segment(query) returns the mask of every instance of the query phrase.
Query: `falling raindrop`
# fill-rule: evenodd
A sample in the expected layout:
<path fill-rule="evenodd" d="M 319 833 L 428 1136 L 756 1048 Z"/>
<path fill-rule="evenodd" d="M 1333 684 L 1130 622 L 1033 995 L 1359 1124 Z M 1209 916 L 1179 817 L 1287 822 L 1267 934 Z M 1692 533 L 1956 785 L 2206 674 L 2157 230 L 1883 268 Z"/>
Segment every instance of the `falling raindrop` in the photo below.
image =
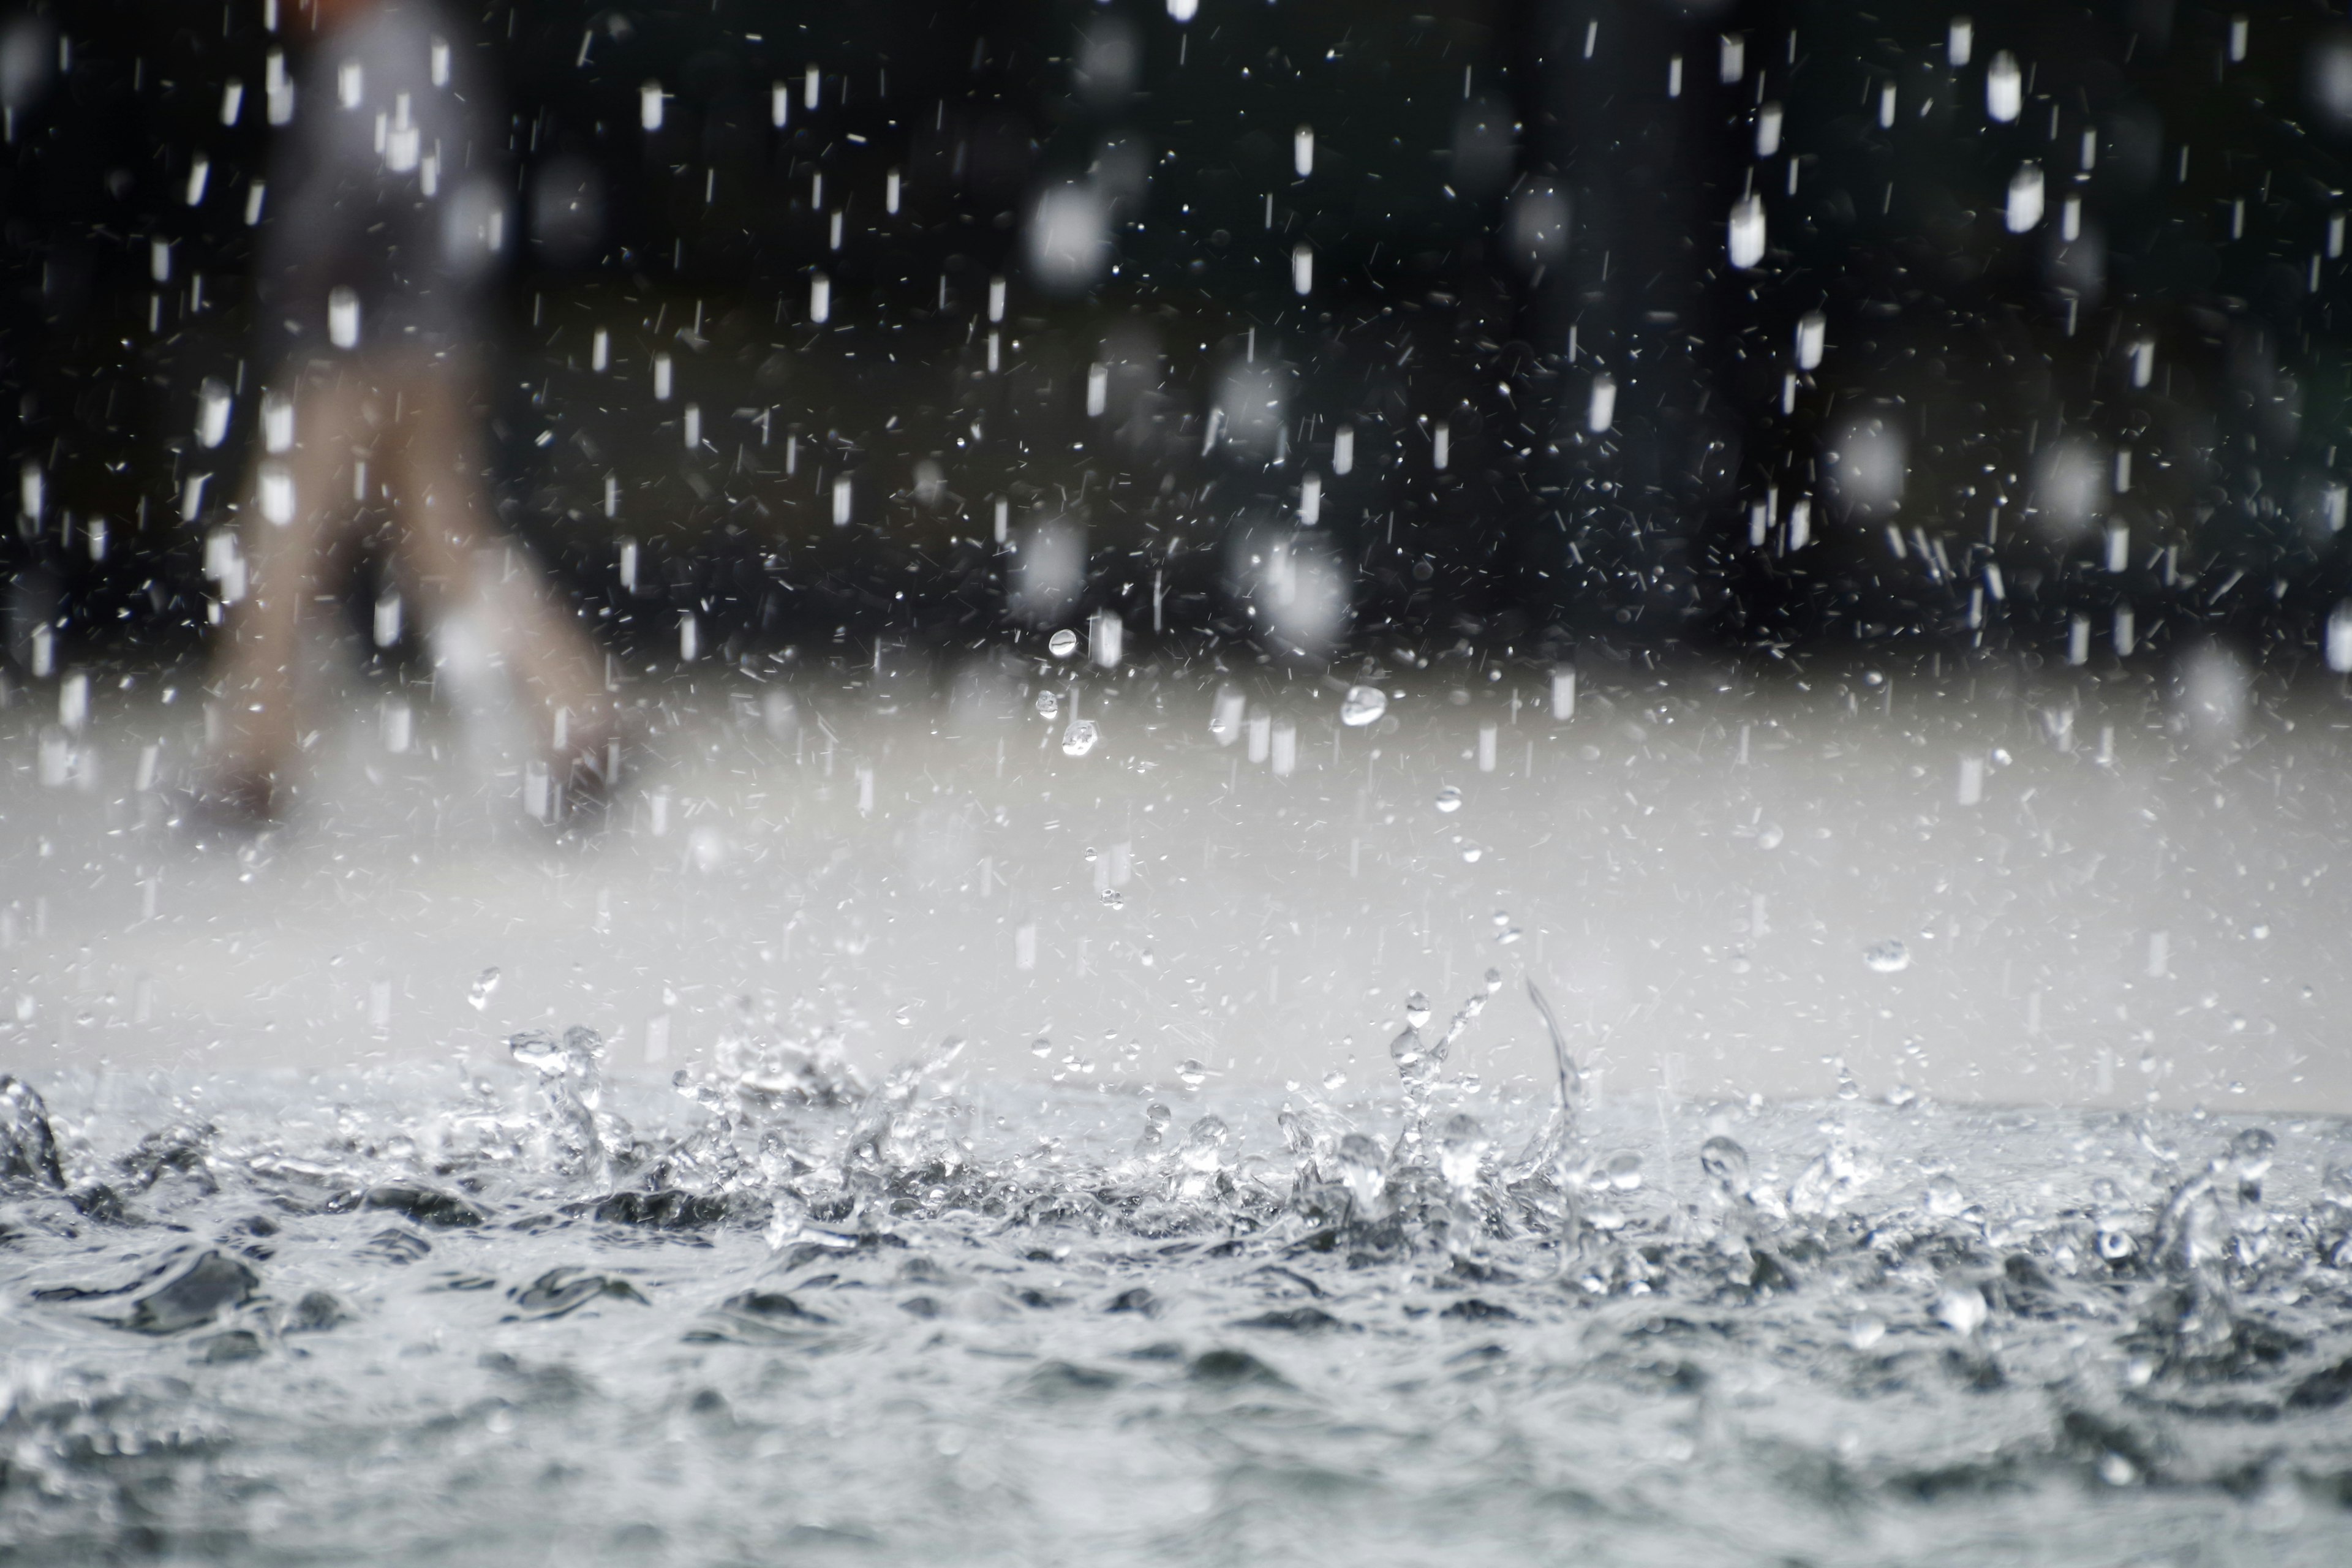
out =
<path fill-rule="evenodd" d="M 467 998 L 468 1005 L 477 1012 L 485 1011 L 491 996 L 499 986 L 501 976 L 499 967 L 490 967 L 482 971 L 469 985 Z"/>
<path fill-rule="evenodd" d="M 1340 710 L 1343 724 L 1351 728 L 1361 728 L 1377 722 L 1386 711 L 1388 701 L 1387 694 L 1377 687 L 1366 683 L 1349 686 L 1343 697 Z"/>

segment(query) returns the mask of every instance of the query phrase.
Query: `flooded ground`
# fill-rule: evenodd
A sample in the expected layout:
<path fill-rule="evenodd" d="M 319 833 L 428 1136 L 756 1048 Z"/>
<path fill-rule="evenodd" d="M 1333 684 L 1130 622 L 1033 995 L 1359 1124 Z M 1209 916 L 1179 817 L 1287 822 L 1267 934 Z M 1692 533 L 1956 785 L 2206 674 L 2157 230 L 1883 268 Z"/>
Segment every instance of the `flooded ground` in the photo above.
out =
<path fill-rule="evenodd" d="M 538 1035 L 470 1088 L 412 1069 L 360 1080 L 231 1075 L 184 1087 L 78 1078 L 56 1086 L 60 1180 L 43 1175 L 29 1097 L 16 1092 L 0 1285 L 7 1304 L 0 1529 L 37 1562 L 288 1562 L 939 1563 L 2334 1563 L 2352 1546 L 2351 1126 L 2336 1119 L 2275 1121 L 1906 1105 L 1614 1102 L 1570 1127 L 1431 1070 L 1377 1098 L 993 1089 L 944 1054 L 862 1091 L 782 1041 L 741 1040 L 681 1099 L 597 1094 L 591 1041 Z M 1502 1030 L 1529 1000 L 1503 992 L 1455 1045 Z"/>
<path fill-rule="evenodd" d="M 184 680 L 109 678 L 78 732 L 20 700 L 5 721 L 8 1010 L 0 1039 L 0 1532 L 44 1562 L 1532 1562 L 2336 1563 L 2352 1548 L 2352 1073 L 2331 1037 L 2347 710 L 2332 686 L 2267 692 L 2210 661 L 2175 683 L 2031 672 L 1854 669 L 1761 682 L 1711 669 L 1364 668 L 1341 680 L 1142 668 L 1113 676 L 999 661 L 930 677 L 734 669 L 644 685 L 645 763 L 607 816 L 538 823 L 493 730 L 379 686 L 330 734 L 294 820 L 256 838 L 200 826 L 176 793 L 199 730 Z"/>

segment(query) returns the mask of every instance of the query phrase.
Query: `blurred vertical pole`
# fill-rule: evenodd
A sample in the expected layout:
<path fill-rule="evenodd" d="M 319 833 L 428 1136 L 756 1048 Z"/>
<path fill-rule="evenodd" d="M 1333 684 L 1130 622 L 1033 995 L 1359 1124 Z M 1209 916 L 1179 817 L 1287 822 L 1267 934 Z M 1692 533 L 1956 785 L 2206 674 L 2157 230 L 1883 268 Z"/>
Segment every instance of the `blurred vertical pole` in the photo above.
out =
<path fill-rule="evenodd" d="M 1670 5 L 1662 0 L 1517 0 L 1507 29 L 1511 86 L 1522 131 L 1520 174 L 1497 223 L 1496 246 L 1521 280 L 1520 331 L 1528 346 L 1525 422 L 1541 436 L 1528 455 L 1528 500 L 1513 559 L 1521 601 L 1559 633 L 1645 647 L 1675 643 L 1692 634 L 1704 612 L 1697 552 L 1738 473 L 1740 418 L 1722 384 L 1747 288 L 1726 257 L 1727 221 L 1742 191 L 1738 140 L 1756 40 L 1727 51 L 1723 38 L 1741 36 L 1743 19 L 1731 5 Z"/>

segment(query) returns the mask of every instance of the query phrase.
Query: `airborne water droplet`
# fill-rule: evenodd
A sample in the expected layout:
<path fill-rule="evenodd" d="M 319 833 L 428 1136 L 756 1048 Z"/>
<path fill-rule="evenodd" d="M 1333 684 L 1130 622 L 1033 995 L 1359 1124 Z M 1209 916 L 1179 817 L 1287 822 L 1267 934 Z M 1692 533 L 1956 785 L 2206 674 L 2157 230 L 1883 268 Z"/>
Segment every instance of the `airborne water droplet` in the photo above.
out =
<path fill-rule="evenodd" d="M 1963 1213 L 1967 1206 L 1966 1195 L 1957 1182 L 1948 1173 L 1940 1173 L 1929 1178 L 1923 1191 L 1922 1206 L 1928 1214 L 1939 1218 L 1954 1218 Z"/>
<path fill-rule="evenodd" d="M 1447 785 L 1440 789 L 1435 797 L 1434 805 L 1440 813 L 1450 814 L 1458 810 L 1463 803 L 1462 793 L 1457 786 Z"/>
<path fill-rule="evenodd" d="M 484 970 L 472 984 L 467 994 L 467 1002 L 476 1012 L 485 1011 L 489 998 L 500 984 L 501 975 L 499 969 L 494 966 Z"/>
<path fill-rule="evenodd" d="M 1988 1315 L 1988 1306 L 1983 1293 L 1973 1285 L 1948 1289 L 1936 1302 L 1936 1316 L 1957 1333 L 1966 1336 L 1973 1333 L 1984 1324 Z"/>
<path fill-rule="evenodd" d="M 1890 940 L 1872 945 L 1865 951 L 1864 960 L 1870 969 L 1879 973 L 1893 973 L 1907 969 L 1912 959 L 1905 944 L 1900 940 Z"/>
<path fill-rule="evenodd" d="M 1750 1180 L 1750 1162 L 1745 1148 L 1728 1136 L 1716 1135 L 1709 1138 L 1701 1145 L 1698 1156 L 1703 1172 L 1716 1184 L 1721 1195 L 1727 1199 L 1743 1196 L 1748 1193 Z"/>
<path fill-rule="evenodd" d="M 1388 700 L 1386 694 L 1376 687 L 1359 683 L 1349 688 L 1343 699 L 1340 710 L 1341 721 L 1346 726 L 1360 728 L 1376 722 L 1384 714 Z"/>
<path fill-rule="evenodd" d="M 1049 651 L 1055 658 L 1068 658 L 1074 655 L 1077 647 L 1077 638 L 1075 631 L 1067 627 L 1054 632 L 1048 641 Z"/>
<path fill-rule="evenodd" d="M 1085 719 L 1073 719 L 1066 729 L 1062 744 L 1062 751 L 1066 755 L 1076 757 L 1087 755 L 1095 748 L 1098 739 L 1098 731 L 1095 721 Z"/>

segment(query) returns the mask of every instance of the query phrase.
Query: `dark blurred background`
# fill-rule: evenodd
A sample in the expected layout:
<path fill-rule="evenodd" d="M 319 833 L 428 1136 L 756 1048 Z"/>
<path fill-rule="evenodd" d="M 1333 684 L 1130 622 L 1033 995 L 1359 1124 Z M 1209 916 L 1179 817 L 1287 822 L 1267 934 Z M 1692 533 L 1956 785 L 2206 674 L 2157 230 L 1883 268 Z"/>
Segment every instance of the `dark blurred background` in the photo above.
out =
<path fill-rule="evenodd" d="M 1863 9 L 1846 4 L 1257 0 L 977 5 L 887 0 L 849 8 L 738 0 L 610 6 L 474 1 L 466 39 L 504 86 L 513 162 L 492 445 L 500 509 L 619 647 L 674 656 L 682 612 L 722 651 L 946 647 L 1118 612 L 1131 645 L 1252 644 L 1276 657 L 1408 639 L 1557 656 L 1571 646 L 1794 650 L 1862 642 L 2112 663 L 2217 628 L 2276 659 L 2320 658 L 2347 580 L 2343 274 L 2352 33 L 2315 5 L 2221 8 L 2168 0 Z M 307 47 L 310 12 L 267 0 L 79 0 L 12 8 L 0 22 L 0 269 L 9 658 L 192 648 L 208 619 L 205 540 L 239 496 L 257 415 L 248 213 L 268 154 L 272 53 Z"/>

